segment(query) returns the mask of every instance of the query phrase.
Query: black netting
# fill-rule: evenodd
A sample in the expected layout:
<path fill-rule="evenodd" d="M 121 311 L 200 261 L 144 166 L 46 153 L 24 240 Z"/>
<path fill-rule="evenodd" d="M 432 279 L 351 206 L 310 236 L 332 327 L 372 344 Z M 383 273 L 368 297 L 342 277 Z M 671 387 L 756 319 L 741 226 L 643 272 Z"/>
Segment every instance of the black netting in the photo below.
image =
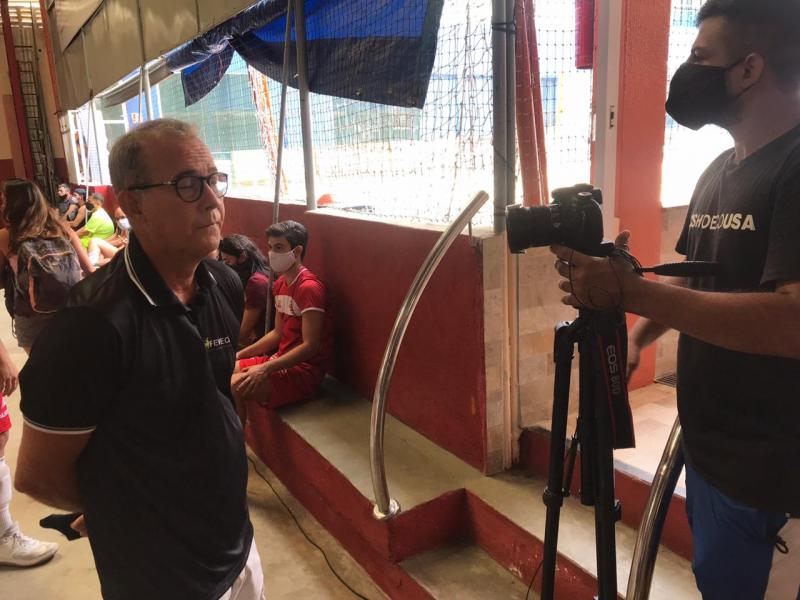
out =
<path fill-rule="evenodd" d="M 435 55 L 422 109 L 311 93 L 311 108 L 317 197 L 340 208 L 417 221 L 444 222 L 453 219 L 479 189 L 493 190 L 492 106 L 493 102 L 491 0 L 445 0 L 436 41 Z M 169 116 L 195 123 L 221 169 L 231 174 L 231 195 L 268 199 L 274 195 L 281 85 L 233 53 L 230 63 L 217 61 L 219 69 L 197 68 L 205 81 L 194 81 L 192 90 L 211 90 L 187 107 L 186 102 L 186 77 L 175 75 L 153 88 L 154 116 Z M 539 0 L 535 2 L 550 188 L 589 179 L 589 139 L 591 127 L 591 72 L 575 69 L 575 0 Z M 282 200 L 304 202 L 305 192 L 299 97 L 296 88 L 288 89 L 286 136 L 283 147 Z M 340 62 L 326 66 L 336 78 L 356 80 L 355 65 Z M 141 112 L 137 100 L 126 103 L 122 116 L 127 128 L 136 123 L 132 116 Z M 477 221 L 491 223 L 491 207 L 487 207 Z M 328 32 L 336 30 L 336 11 L 325 24 Z M 313 11 L 309 15 L 309 38 L 314 38 Z"/>

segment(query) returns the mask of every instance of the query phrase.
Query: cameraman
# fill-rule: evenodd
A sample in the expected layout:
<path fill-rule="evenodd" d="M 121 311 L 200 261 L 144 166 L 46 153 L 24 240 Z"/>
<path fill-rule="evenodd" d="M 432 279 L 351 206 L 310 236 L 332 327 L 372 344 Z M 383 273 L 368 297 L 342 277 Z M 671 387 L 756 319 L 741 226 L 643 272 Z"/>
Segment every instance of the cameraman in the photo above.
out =
<path fill-rule="evenodd" d="M 676 286 L 640 278 L 626 260 L 592 258 L 561 246 L 552 246 L 567 305 L 603 310 L 617 307 L 643 317 L 630 334 L 630 370 L 635 369 L 640 351 L 669 329 L 681 331 L 678 355 L 678 406 L 687 460 L 687 512 L 693 536 L 693 565 L 698 587 L 706 599 L 800 598 L 800 292 L 800 0 L 708 0 L 698 15 L 699 32 L 688 61 L 675 73 L 666 109 L 677 122 L 694 129 L 713 123 L 728 130 L 736 146 L 712 162 L 697 184 L 677 250 L 688 259 L 721 263 L 718 276 L 690 278 Z M 627 231 L 618 236 L 617 245 L 626 248 L 629 236 Z"/>

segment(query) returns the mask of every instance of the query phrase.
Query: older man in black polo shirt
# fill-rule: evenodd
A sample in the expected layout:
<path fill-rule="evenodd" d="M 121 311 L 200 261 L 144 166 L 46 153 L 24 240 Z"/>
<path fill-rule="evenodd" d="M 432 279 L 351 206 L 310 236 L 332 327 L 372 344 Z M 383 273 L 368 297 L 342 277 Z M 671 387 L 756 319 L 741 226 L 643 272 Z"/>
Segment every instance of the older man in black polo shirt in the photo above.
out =
<path fill-rule="evenodd" d="M 247 464 L 241 427 L 232 402 L 230 388 L 242 307 L 242 288 L 236 275 L 221 263 L 203 259 L 218 248 L 228 176 L 218 172 L 209 151 L 189 125 L 173 120 L 157 120 L 142 125 L 119 140 L 110 155 L 110 171 L 118 200 L 134 227 L 130 243 L 109 265 L 76 286 L 70 306 L 37 343 L 20 377 L 25 424 L 16 477 L 17 488 L 46 504 L 83 513 L 105 599 L 256 599 L 263 596 L 263 577 L 246 504 Z M 92 357 L 91 367 L 66 372 L 63 355 Z"/>

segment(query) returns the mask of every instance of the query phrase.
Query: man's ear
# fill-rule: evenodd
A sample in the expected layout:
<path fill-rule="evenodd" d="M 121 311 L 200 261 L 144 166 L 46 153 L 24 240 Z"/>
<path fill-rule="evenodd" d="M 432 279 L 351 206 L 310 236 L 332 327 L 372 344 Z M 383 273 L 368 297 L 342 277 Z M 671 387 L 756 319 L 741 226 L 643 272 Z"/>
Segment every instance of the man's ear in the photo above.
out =
<path fill-rule="evenodd" d="M 304 246 L 300 245 L 296 246 L 292 249 L 293 253 L 296 249 L 295 255 L 297 260 L 300 260 L 303 254 L 304 250 Z"/>
<path fill-rule="evenodd" d="M 757 53 L 751 53 L 744 59 L 743 64 L 744 69 L 741 83 L 743 92 L 755 85 L 765 76 L 766 64 L 762 55 Z"/>

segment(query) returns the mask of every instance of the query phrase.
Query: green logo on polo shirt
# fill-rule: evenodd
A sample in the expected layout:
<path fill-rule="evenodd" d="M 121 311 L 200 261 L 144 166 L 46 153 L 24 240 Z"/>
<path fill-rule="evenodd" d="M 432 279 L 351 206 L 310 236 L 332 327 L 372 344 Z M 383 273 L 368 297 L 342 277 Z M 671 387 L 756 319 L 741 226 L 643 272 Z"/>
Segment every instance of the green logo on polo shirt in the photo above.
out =
<path fill-rule="evenodd" d="M 204 346 L 207 351 L 212 349 L 219 348 L 226 346 L 231 344 L 231 338 L 226 336 L 221 338 L 214 339 L 206 338 L 204 341 Z"/>

